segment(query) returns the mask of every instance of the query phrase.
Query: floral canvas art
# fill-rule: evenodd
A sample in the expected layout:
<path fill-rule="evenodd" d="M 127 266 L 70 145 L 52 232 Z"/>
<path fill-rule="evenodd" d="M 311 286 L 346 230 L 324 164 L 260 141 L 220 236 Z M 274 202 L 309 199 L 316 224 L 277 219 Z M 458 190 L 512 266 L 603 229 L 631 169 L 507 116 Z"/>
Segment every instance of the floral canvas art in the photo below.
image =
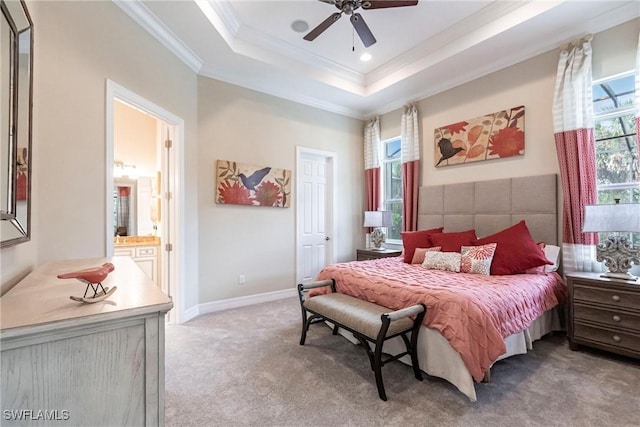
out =
<path fill-rule="evenodd" d="M 524 130 L 524 117 L 525 111 L 524 106 L 520 106 L 487 115 L 437 128 L 434 130 L 435 152 L 434 162 L 436 167 L 468 163 L 492 159 L 523 155 L 525 147 Z"/>
<path fill-rule="evenodd" d="M 245 165 L 234 161 L 218 160 L 216 170 L 216 202 L 222 204 L 235 204 L 257 206 L 290 207 L 291 191 L 291 170 L 260 166 Z"/>

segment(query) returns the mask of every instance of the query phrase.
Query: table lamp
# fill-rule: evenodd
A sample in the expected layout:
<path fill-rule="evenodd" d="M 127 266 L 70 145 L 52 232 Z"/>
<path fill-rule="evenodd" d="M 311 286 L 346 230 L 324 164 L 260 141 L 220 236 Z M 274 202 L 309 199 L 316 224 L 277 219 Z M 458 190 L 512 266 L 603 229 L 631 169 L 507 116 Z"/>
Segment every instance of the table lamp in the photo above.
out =
<path fill-rule="evenodd" d="M 390 227 L 392 224 L 392 211 L 365 211 L 364 227 L 373 227 L 374 229 L 371 233 L 370 238 L 373 245 L 372 250 L 382 250 L 386 249 L 381 245 L 386 241 L 386 237 L 382 227 Z"/>
<path fill-rule="evenodd" d="M 620 233 L 632 232 L 636 233 L 640 232 L 640 204 L 620 204 L 617 198 L 615 204 L 585 206 L 585 220 L 582 232 L 612 232 L 607 238 L 599 243 L 596 249 L 597 261 L 604 261 L 605 266 L 610 270 L 601 276 L 604 277 L 627 280 L 638 280 L 635 276 L 628 273 L 633 263 L 640 266 L 640 248 L 634 247 L 631 241 Z"/>

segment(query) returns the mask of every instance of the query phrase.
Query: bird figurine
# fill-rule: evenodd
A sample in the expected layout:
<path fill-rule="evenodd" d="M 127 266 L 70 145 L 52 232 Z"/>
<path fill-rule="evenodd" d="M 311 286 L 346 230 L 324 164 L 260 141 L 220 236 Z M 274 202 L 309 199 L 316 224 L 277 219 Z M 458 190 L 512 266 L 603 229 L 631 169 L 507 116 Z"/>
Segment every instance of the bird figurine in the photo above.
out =
<path fill-rule="evenodd" d="M 70 296 L 70 299 L 78 302 L 93 303 L 103 300 L 114 293 L 117 287 L 107 288 L 103 287 L 102 282 L 115 268 L 113 264 L 109 262 L 107 262 L 98 267 L 90 268 L 81 270 L 58 275 L 57 277 L 61 279 L 69 279 L 73 278 L 87 284 L 83 297 Z M 93 295 L 88 297 L 87 297 L 90 287 L 93 291 Z"/>
<path fill-rule="evenodd" d="M 448 138 L 443 138 L 438 141 L 439 148 L 441 155 L 441 157 L 436 166 L 440 165 L 440 163 L 454 156 L 459 152 L 464 150 L 464 148 L 458 147 L 454 148 L 452 143 Z"/>
<path fill-rule="evenodd" d="M 271 168 L 270 167 L 266 167 L 256 171 L 248 177 L 242 173 L 238 175 L 241 180 L 243 185 L 250 190 L 254 190 L 255 192 L 255 187 L 260 184 L 260 183 L 269 172 L 270 172 Z"/>

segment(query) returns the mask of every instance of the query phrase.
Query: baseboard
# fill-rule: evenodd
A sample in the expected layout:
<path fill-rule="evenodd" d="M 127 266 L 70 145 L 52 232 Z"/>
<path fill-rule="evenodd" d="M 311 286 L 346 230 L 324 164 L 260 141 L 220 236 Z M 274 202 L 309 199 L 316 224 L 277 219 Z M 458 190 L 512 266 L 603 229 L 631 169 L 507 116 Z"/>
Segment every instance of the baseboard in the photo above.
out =
<path fill-rule="evenodd" d="M 180 323 L 188 322 L 188 321 L 193 319 L 199 315 L 200 314 L 199 309 L 199 305 L 190 308 L 184 311 L 182 317 L 182 322 Z"/>
<path fill-rule="evenodd" d="M 217 312 L 225 310 L 267 302 L 293 297 L 297 295 L 296 288 L 282 290 L 259 294 L 216 301 L 200 304 L 185 311 L 183 316 L 185 322 L 194 318 L 200 315 Z"/>

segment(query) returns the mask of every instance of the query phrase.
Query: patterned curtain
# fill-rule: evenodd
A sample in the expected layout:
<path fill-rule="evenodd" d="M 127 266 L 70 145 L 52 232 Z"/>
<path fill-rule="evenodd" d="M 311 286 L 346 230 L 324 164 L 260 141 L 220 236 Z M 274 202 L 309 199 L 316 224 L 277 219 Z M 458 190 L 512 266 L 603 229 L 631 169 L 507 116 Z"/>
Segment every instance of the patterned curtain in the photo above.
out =
<path fill-rule="evenodd" d="M 376 211 L 380 209 L 381 198 L 380 189 L 381 160 L 380 151 L 380 129 L 379 118 L 377 117 L 367 123 L 364 130 L 364 163 L 365 173 L 366 195 L 366 211 Z"/>
<path fill-rule="evenodd" d="M 417 230 L 418 211 L 418 195 L 420 168 L 420 138 L 418 122 L 418 114 L 417 107 L 413 104 L 404 107 L 401 123 L 401 151 L 402 173 L 403 199 L 403 231 L 413 231 Z"/>
<path fill-rule="evenodd" d="M 554 134 L 560 171 L 563 194 L 563 246 L 563 263 L 565 271 L 589 271 L 600 270 L 600 264 L 595 262 L 595 247 L 597 240 L 597 233 L 581 233 L 584 222 L 584 206 L 597 203 L 594 126 L 592 94 L 592 60 L 591 37 L 573 42 L 570 47 L 560 53 L 553 103 L 553 112 Z"/>

